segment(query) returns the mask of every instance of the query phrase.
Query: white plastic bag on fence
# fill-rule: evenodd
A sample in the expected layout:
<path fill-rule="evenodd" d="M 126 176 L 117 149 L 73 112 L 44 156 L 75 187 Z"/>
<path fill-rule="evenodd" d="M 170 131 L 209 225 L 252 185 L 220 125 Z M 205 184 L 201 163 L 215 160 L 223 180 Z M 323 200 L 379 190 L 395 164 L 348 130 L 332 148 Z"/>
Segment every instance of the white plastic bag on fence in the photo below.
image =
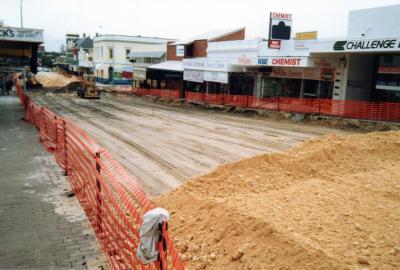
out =
<path fill-rule="evenodd" d="M 145 264 L 151 263 L 157 260 L 158 256 L 157 243 L 160 237 L 159 224 L 163 222 L 168 221 L 169 217 L 168 211 L 162 208 L 156 208 L 144 214 L 143 222 L 140 229 L 140 233 L 141 239 L 140 244 L 136 252 L 138 259 Z"/>

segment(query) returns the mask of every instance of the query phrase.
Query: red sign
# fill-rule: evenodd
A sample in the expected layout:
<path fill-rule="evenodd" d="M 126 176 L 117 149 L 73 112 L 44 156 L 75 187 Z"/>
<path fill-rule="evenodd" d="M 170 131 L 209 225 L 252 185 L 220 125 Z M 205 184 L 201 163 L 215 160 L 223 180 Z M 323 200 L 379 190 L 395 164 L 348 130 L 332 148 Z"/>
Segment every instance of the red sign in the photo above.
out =
<path fill-rule="evenodd" d="M 273 58 L 272 61 L 272 65 L 285 66 L 300 66 L 301 64 L 301 58 Z"/>
<path fill-rule="evenodd" d="M 284 13 L 272 12 L 271 14 L 271 18 L 274 19 L 283 20 L 287 20 L 291 21 L 292 19 L 292 14 Z"/>
<path fill-rule="evenodd" d="M 274 49 L 280 49 L 281 47 L 281 40 L 269 40 L 269 48 Z"/>

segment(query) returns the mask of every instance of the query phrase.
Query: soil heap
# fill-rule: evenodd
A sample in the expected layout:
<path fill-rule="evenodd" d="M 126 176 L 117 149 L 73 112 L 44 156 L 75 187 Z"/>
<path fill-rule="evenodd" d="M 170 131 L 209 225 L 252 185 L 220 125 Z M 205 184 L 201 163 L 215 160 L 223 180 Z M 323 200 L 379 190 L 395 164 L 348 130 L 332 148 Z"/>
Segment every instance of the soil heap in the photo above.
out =
<path fill-rule="evenodd" d="M 44 86 L 42 87 L 50 88 L 63 87 L 73 82 L 76 82 L 80 80 L 77 77 L 73 76 L 71 77 L 67 77 L 61 74 L 53 72 L 39 72 L 35 77 L 36 80 Z"/>
<path fill-rule="evenodd" d="M 356 135 L 329 135 L 306 142 L 283 153 L 261 155 L 219 167 L 211 173 L 189 181 L 179 188 L 154 200 L 156 204 L 169 210 L 171 214 L 170 230 L 175 237 L 175 243 L 181 254 L 181 258 L 187 262 L 187 269 L 400 269 L 400 131 Z"/>

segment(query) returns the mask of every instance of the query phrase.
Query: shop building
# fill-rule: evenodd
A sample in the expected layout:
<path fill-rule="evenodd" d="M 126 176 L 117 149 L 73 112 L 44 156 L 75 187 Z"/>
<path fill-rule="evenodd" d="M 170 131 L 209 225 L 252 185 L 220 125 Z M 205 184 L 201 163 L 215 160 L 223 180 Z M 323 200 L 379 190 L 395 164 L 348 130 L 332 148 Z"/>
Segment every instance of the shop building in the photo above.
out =
<path fill-rule="evenodd" d="M 76 59 L 76 63 L 73 67 L 74 71 L 80 74 L 89 74 L 93 72 L 94 68 L 94 61 L 93 56 L 94 52 L 93 45 L 93 39 L 89 37 L 91 36 L 87 36 L 83 33 L 83 37 L 77 40 L 76 43 L 74 50 L 74 58 Z"/>
<path fill-rule="evenodd" d="M 37 73 L 38 53 L 38 46 L 43 43 L 43 30 L 37 29 L 19 28 L 2 25 L 0 27 L 0 77 L 9 76 L 17 70 L 21 70 L 26 67 L 29 67 L 31 72 Z"/>
<path fill-rule="evenodd" d="M 152 37 L 113 35 L 101 35 L 94 38 L 94 57 L 95 75 L 98 81 L 102 83 L 111 83 L 113 80 L 115 84 L 124 84 L 131 85 L 133 77 L 133 66 L 129 59 L 132 52 L 145 52 L 164 51 L 167 43 L 171 39 L 167 39 Z"/>
<path fill-rule="evenodd" d="M 398 23 L 400 12 L 400 5 L 382 7 L 363 10 L 359 10 L 350 12 L 349 19 L 348 32 L 346 38 L 331 40 L 325 40 L 314 42 L 310 50 L 312 56 L 318 56 L 323 58 L 331 56 L 340 57 L 344 63 L 345 68 L 343 76 L 344 85 L 336 94 L 339 99 L 378 102 L 400 102 L 400 24 Z"/>
<path fill-rule="evenodd" d="M 150 88 L 151 84 L 151 81 L 147 79 L 147 68 L 152 65 L 160 63 L 166 61 L 166 45 L 163 50 L 157 51 L 158 50 L 150 51 L 144 51 L 132 52 L 129 56 L 130 60 L 133 65 L 133 88 Z"/>
<path fill-rule="evenodd" d="M 201 79 L 197 77 L 202 75 L 201 67 L 198 69 L 184 69 L 185 65 L 190 62 L 196 63 L 203 62 L 207 57 L 207 51 L 208 47 L 211 42 L 231 40 L 243 40 L 245 37 L 245 28 L 236 28 L 225 30 L 215 31 L 206 33 L 190 38 L 173 43 L 167 44 L 167 61 L 154 65 L 148 66 L 148 79 L 152 81 L 151 88 L 168 89 L 179 93 L 180 98 L 185 98 L 185 90 L 194 93 L 196 95 L 204 93 L 205 89 Z"/>

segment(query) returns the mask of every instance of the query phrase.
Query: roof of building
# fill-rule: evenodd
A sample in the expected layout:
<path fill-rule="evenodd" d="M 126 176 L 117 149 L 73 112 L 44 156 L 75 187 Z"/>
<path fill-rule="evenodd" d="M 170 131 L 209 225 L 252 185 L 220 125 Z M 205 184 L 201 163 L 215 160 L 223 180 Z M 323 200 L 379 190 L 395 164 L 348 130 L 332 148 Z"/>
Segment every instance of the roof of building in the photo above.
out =
<path fill-rule="evenodd" d="M 107 41 L 112 41 L 131 42 L 144 43 L 161 44 L 165 44 L 170 41 L 176 41 L 176 39 L 163 38 L 155 37 L 145 37 L 138 35 L 138 36 L 118 35 L 108 34 L 104 34 L 106 35 L 101 35 L 94 38 L 94 42 Z"/>
<path fill-rule="evenodd" d="M 245 29 L 245 27 L 241 27 L 239 28 L 227 29 L 214 31 L 208 32 L 186 39 L 177 41 L 177 42 L 172 45 L 184 45 L 192 43 L 197 40 L 205 40 L 212 41 L 219 38 L 226 36 Z"/>
<path fill-rule="evenodd" d="M 93 48 L 93 39 L 92 39 L 89 37 L 85 37 L 78 39 L 76 42 L 76 46 L 77 48 L 81 48 L 88 49 Z"/>
<path fill-rule="evenodd" d="M 165 51 L 144 51 L 140 52 L 132 52 L 129 54 L 129 58 L 159 58 L 163 57 L 166 53 Z"/>
<path fill-rule="evenodd" d="M 182 72 L 184 71 L 183 65 L 182 61 L 166 61 L 161 63 L 152 65 L 148 67 L 149 69 L 166 70 Z"/>

